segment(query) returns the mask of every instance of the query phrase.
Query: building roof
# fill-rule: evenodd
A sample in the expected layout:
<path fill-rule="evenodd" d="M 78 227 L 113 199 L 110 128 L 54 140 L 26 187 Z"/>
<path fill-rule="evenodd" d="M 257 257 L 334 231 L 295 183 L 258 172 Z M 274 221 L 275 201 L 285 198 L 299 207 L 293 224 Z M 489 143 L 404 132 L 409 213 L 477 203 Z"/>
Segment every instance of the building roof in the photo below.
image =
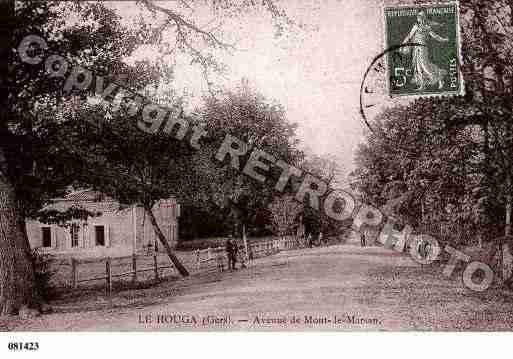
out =
<path fill-rule="evenodd" d="M 123 214 L 126 207 L 121 206 L 120 203 L 111 197 L 107 196 L 100 192 L 90 189 L 81 190 L 73 191 L 67 194 L 62 198 L 58 198 L 52 199 L 52 203 L 44 207 L 44 210 L 55 210 L 63 212 L 72 207 L 82 208 L 93 213 L 109 213 L 119 215 Z M 155 205 L 161 207 L 166 207 L 170 205 L 176 205 L 176 200 L 173 198 L 159 200 Z"/>
<path fill-rule="evenodd" d="M 98 191 L 90 189 L 81 190 L 73 191 L 69 193 L 62 198 L 53 199 L 53 201 L 68 201 L 83 202 L 81 201 L 90 202 L 100 202 L 107 201 L 113 202 L 114 200 Z"/>
<path fill-rule="evenodd" d="M 106 196 L 100 192 L 90 189 L 81 190 L 70 192 L 62 198 L 56 198 L 52 200 L 52 203 L 44 207 L 44 210 L 50 210 L 65 211 L 72 207 L 80 207 L 86 210 L 94 213 L 101 212 L 117 212 L 120 208 L 120 204 L 110 197 Z"/>

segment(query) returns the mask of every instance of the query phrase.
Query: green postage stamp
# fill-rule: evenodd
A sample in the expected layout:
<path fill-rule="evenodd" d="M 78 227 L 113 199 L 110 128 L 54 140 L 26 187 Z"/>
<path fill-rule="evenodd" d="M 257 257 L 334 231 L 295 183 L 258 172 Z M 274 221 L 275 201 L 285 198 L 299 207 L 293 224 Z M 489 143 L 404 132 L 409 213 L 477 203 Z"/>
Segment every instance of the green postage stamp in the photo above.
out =
<path fill-rule="evenodd" d="M 384 11 L 386 60 L 387 66 L 388 92 L 390 96 L 456 95 L 463 94 L 464 88 L 459 66 L 461 57 L 460 50 L 459 9 L 456 2 L 408 6 L 385 7 Z"/>

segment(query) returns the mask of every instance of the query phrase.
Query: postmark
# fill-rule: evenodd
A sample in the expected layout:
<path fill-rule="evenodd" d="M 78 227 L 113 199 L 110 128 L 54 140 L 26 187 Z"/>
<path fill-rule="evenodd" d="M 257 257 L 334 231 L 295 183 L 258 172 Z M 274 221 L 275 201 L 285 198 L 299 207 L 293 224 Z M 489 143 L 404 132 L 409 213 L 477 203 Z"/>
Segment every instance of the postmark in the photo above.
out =
<path fill-rule="evenodd" d="M 456 1 L 451 3 L 405 6 L 384 7 L 384 17 L 385 49 L 396 49 L 386 53 L 385 64 L 387 83 L 387 92 L 390 97 L 407 96 L 452 95 L 460 95 L 464 93 L 464 84 L 459 68 L 461 56 L 459 20 L 459 9 Z"/>

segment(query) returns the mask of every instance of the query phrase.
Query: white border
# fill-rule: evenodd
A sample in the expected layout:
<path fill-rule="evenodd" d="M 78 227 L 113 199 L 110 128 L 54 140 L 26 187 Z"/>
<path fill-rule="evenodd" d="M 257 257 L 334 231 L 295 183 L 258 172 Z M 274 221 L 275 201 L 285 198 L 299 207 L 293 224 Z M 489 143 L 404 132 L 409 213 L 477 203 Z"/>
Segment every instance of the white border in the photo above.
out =
<path fill-rule="evenodd" d="M 512 333 L 414 333 L 410 332 L 394 333 L 370 333 L 366 332 L 354 333 L 263 333 L 145 333 L 137 332 L 127 333 L 111 332 L 103 333 L 62 333 L 0 333 L 0 357 L 5 358 L 47 358 L 51 359 L 134 358 L 195 358 L 250 359 L 287 358 L 398 358 L 433 359 L 433 357 L 456 358 L 486 358 L 492 356 L 501 357 L 510 350 L 509 346 L 513 338 Z M 37 352 L 11 352 L 6 349 L 9 341 L 38 341 L 40 348 Z"/>

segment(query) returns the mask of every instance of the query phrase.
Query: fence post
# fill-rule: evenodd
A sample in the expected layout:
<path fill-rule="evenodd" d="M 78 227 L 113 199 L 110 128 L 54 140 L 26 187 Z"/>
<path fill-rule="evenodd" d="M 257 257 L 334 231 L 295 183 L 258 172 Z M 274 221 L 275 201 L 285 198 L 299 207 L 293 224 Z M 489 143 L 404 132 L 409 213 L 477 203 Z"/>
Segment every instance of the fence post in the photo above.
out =
<path fill-rule="evenodd" d="M 243 226 L 243 233 L 242 235 L 243 243 L 245 251 L 245 261 L 249 263 L 249 255 L 247 239 L 246 235 L 245 226 L 244 224 Z"/>
<path fill-rule="evenodd" d="M 243 253 L 238 257 L 240 258 L 241 266 L 242 269 L 247 268 L 246 262 L 247 260 L 247 254 L 245 250 L 244 244 L 243 243 L 239 249 L 239 253 Z"/>
<path fill-rule="evenodd" d="M 75 258 L 71 258 L 71 267 L 72 271 L 71 276 L 72 274 L 72 286 L 73 288 L 77 288 L 77 261 Z"/>
<path fill-rule="evenodd" d="M 158 266 L 158 262 L 157 253 L 154 253 L 153 257 L 154 261 L 154 267 L 155 279 L 157 280 L 159 279 Z"/>
<path fill-rule="evenodd" d="M 134 253 L 133 252 L 132 260 L 133 278 L 132 277 L 133 282 L 137 282 L 137 255 Z"/>
<path fill-rule="evenodd" d="M 216 255 L 218 268 L 222 273 L 224 270 L 224 257 L 222 253 L 222 248 L 220 247 L 219 246 L 216 250 Z"/>
<path fill-rule="evenodd" d="M 109 297 L 111 296 L 112 288 L 112 279 L 111 262 L 111 258 L 109 257 L 107 257 L 106 262 L 106 272 L 107 288 L 107 292 Z"/>

